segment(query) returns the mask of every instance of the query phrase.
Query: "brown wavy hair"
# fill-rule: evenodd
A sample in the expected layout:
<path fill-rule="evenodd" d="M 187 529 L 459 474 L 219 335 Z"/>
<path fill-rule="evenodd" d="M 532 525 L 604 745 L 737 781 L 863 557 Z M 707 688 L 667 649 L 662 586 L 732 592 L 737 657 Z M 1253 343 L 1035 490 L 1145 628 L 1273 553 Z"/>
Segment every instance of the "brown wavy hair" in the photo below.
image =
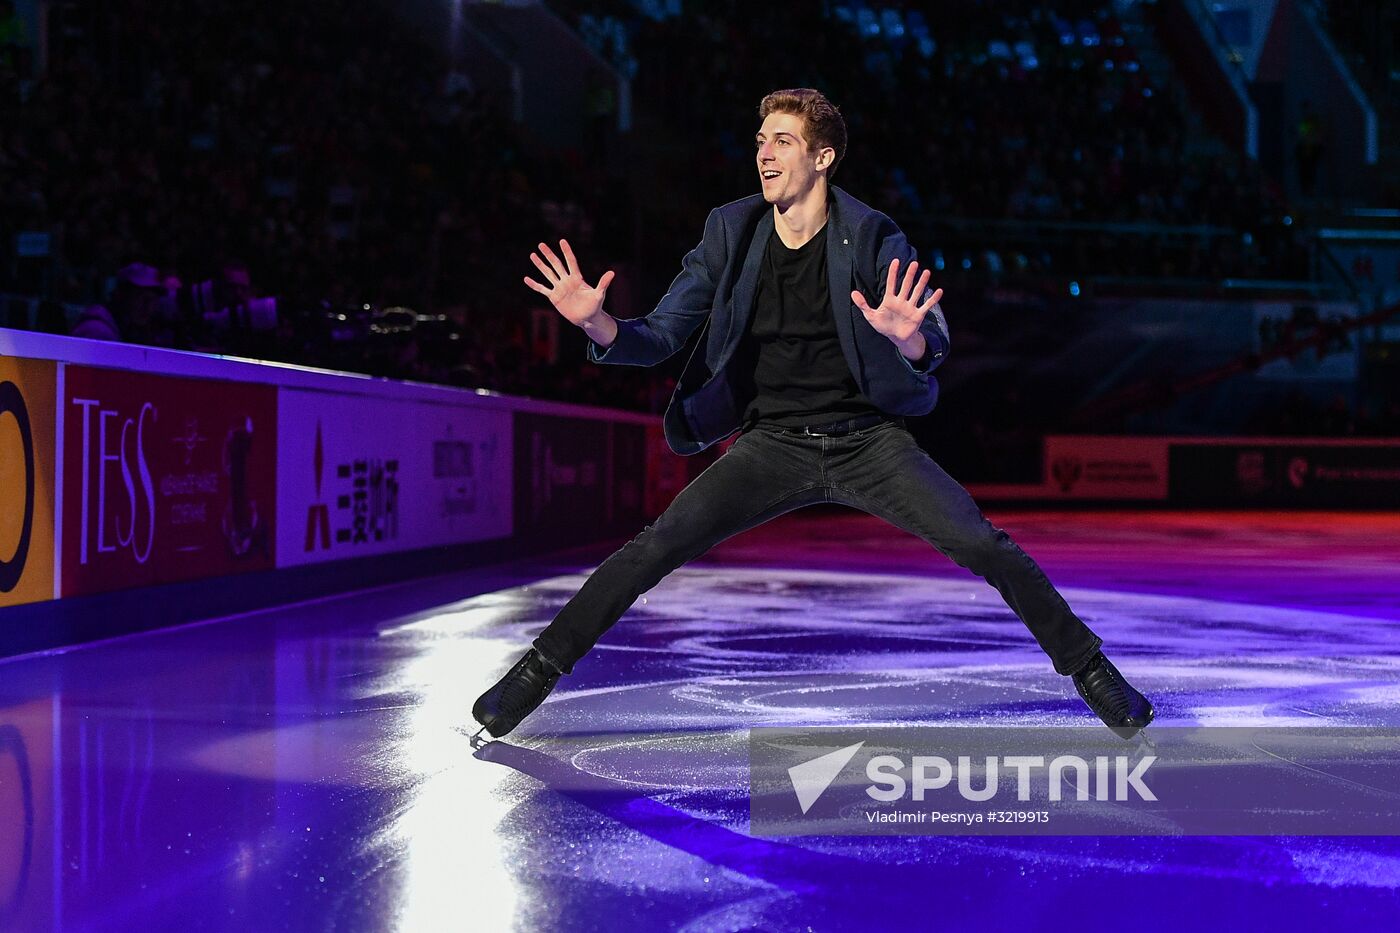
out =
<path fill-rule="evenodd" d="M 759 106 L 759 115 L 762 120 L 772 113 L 787 113 L 801 117 L 804 125 L 803 138 L 811 150 L 815 152 L 827 147 L 834 149 L 835 157 L 827 172 L 828 180 L 833 176 L 844 156 L 847 144 L 847 128 L 839 109 L 818 90 L 809 88 L 775 90 L 763 98 Z"/>

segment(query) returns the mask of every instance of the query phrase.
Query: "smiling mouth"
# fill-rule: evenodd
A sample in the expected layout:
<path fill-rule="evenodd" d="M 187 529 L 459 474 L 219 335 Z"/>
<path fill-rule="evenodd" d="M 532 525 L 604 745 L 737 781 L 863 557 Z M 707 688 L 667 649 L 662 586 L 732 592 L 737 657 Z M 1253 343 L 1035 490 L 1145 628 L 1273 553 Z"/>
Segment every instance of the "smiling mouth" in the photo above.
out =
<path fill-rule="evenodd" d="M 763 181 L 767 181 L 775 179 L 781 175 L 781 172 L 771 174 L 766 172 L 761 172 L 761 177 Z"/>

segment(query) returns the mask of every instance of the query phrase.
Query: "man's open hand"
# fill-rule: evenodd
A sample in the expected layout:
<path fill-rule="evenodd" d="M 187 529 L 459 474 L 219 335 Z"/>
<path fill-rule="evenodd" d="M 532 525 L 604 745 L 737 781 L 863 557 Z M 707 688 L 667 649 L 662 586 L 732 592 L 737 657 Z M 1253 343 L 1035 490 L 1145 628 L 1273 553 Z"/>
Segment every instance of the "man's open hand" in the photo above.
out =
<path fill-rule="evenodd" d="M 883 301 L 879 307 L 873 309 L 859 291 L 853 291 L 851 297 L 873 328 L 896 344 L 906 356 L 916 357 L 922 354 L 924 342 L 919 333 L 920 326 L 927 315 L 938 302 L 944 292 L 940 287 L 921 303 L 916 303 L 917 296 L 923 295 L 931 276 L 929 269 L 918 275 L 918 261 L 910 262 L 901 284 L 898 280 L 899 260 L 895 259 L 890 264 Z"/>
<path fill-rule="evenodd" d="M 560 240 L 560 247 L 564 257 L 562 261 L 544 241 L 538 244 L 538 251 L 529 257 L 549 284 L 545 285 L 529 277 L 524 277 L 524 283 L 533 290 L 545 296 L 562 315 L 573 324 L 586 328 L 598 321 L 607 289 L 614 277 L 614 272 L 610 270 L 604 273 L 595 286 L 588 285 L 578 270 L 578 263 L 567 240 Z"/>

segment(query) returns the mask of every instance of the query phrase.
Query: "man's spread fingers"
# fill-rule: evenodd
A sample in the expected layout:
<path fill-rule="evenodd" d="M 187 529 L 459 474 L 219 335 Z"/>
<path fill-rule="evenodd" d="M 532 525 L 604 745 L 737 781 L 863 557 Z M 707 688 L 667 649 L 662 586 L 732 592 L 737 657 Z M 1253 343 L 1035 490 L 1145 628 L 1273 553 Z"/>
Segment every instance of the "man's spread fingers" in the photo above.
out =
<path fill-rule="evenodd" d="M 918 265 L 917 261 L 912 261 L 907 268 L 899 295 L 902 300 L 907 300 L 911 298 L 914 292 L 913 288 L 918 269 Z"/>
<path fill-rule="evenodd" d="M 921 306 L 920 310 L 926 312 L 930 310 L 937 305 L 943 294 L 943 290 L 941 288 L 933 291 Z"/>
<path fill-rule="evenodd" d="M 550 265 L 560 279 L 567 277 L 568 273 L 564 268 L 562 262 L 546 243 L 541 242 L 539 245 L 540 250 L 548 260 Z"/>
<path fill-rule="evenodd" d="M 560 276 L 552 269 L 542 261 L 537 254 L 532 253 L 530 257 L 532 261 L 548 281 L 552 284 L 556 284 Z"/>
<path fill-rule="evenodd" d="M 561 239 L 560 244 L 564 257 L 568 274 L 573 275 L 578 273 L 578 266 L 576 258 L 567 239 Z"/>

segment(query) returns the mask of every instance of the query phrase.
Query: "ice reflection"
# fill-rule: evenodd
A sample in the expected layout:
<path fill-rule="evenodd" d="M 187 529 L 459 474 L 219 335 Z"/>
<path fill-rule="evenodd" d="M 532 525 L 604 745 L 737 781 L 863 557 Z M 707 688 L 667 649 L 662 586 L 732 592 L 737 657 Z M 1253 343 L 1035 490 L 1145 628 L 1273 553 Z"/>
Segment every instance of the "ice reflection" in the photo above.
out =
<path fill-rule="evenodd" d="M 404 720 L 404 732 L 395 744 L 398 768 L 419 777 L 405 799 L 406 808 L 392 823 L 393 846 L 404 868 L 395 923 L 403 930 L 454 928 L 507 929 L 513 927 L 518 903 L 517 880 L 507 864 L 508 850 L 497 828 L 519 798 L 506 784 L 521 781 L 512 771 L 474 761 L 468 739 L 471 705 L 482 685 L 500 674 L 516 649 L 508 642 L 428 638 L 418 641 L 418 651 L 402 663 L 398 671 L 399 689 L 418 701 Z M 397 630 L 400 635 L 444 634 L 459 630 L 458 625 L 493 627 L 502 620 L 491 615 L 515 607 L 474 605 L 470 608 L 423 619 Z"/>

